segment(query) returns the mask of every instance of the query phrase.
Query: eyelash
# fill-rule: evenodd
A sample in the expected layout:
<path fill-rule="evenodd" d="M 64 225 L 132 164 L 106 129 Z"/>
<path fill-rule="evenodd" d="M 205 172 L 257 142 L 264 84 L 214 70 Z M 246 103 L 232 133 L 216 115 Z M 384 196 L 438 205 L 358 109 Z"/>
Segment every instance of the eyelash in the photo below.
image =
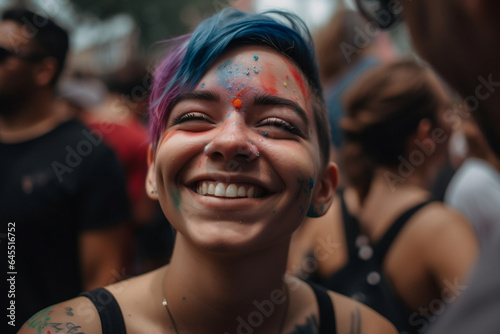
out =
<path fill-rule="evenodd" d="M 192 120 L 196 120 L 209 121 L 207 117 L 204 115 L 200 113 L 190 112 L 191 113 L 184 114 L 177 117 L 172 121 L 172 125 L 175 125 L 180 124 L 186 121 Z"/>
<path fill-rule="evenodd" d="M 300 130 L 288 122 L 282 119 L 278 118 L 268 118 L 258 124 L 261 126 L 273 126 L 284 129 L 296 135 L 302 136 L 302 134 Z"/>
<path fill-rule="evenodd" d="M 269 118 L 260 122 L 258 126 L 273 126 L 277 128 L 280 128 L 299 136 L 303 136 L 302 135 L 301 131 L 296 127 L 284 120 L 279 118 Z M 194 120 L 198 120 L 205 121 L 209 122 L 209 120 L 204 114 L 193 112 L 189 112 L 191 113 L 184 114 L 177 117 L 172 121 L 171 126 L 175 125 L 180 124 L 187 121 Z"/>

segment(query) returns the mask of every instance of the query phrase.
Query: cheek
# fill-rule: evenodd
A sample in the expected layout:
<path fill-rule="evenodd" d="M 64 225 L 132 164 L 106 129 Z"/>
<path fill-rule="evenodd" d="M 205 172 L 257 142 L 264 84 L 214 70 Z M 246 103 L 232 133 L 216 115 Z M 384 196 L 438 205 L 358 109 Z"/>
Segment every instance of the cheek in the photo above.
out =
<path fill-rule="evenodd" d="M 156 156 L 157 175 L 161 173 L 162 179 L 166 177 L 166 181 L 170 181 L 183 169 L 188 168 L 188 161 L 201 154 L 206 144 L 206 141 L 202 135 L 198 133 L 178 132 L 174 131 L 172 132 L 165 133 L 158 148 Z"/>

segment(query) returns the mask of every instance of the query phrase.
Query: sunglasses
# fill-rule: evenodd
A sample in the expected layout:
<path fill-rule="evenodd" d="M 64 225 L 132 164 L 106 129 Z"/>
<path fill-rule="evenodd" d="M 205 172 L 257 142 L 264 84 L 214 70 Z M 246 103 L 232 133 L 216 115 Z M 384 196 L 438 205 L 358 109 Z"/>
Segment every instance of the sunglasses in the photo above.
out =
<path fill-rule="evenodd" d="M 37 61 L 47 57 L 47 55 L 39 53 L 28 53 L 16 52 L 12 51 L 0 46 L 0 63 L 3 63 L 6 59 L 10 57 L 14 57 L 31 61 Z"/>
<path fill-rule="evenodd" d="M 364 17 L 369 21 L 373 23 L 382 29 L 387 29 L 399 22 L 401 19 L 402 9 L 401 0 L 356 0 L 357 7 Z"/>

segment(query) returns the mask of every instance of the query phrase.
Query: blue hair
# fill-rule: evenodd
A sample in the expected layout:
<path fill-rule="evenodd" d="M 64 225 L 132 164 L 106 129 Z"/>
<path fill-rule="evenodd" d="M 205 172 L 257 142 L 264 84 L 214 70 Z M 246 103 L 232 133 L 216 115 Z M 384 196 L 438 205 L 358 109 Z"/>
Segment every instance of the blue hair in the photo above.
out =
<path fill-rule="evenodd" d="M 215 63 L 224 52 L 231 48 L 247 45 L 267 46 L 285 55 L 295 63 L 305 77 L 314 96 L 315 96 L 321 110 L 324 105 L 312 38 L 306 25 L 296 14 L 275 10 L 257 14 L 253 14 L 242 12 L 233 8 L 227 8 L 219 13 L 203 21 L 196 29 L 187 41 L 182 44 L 168 56 L 164 60 L 155 73 L 151 97 L 151 132 L 154 149 L 164 128 L 165 120 L 176 96 L 184 92 L 192 90 L 211 66 Z M 329 150 L 329 131 L 325 134 L 321 133 L 320 146 L 327 145 Z M 314 116 L 322 118 L 315 123 L 328 123 L 326 116 L 320 115 Z"/>

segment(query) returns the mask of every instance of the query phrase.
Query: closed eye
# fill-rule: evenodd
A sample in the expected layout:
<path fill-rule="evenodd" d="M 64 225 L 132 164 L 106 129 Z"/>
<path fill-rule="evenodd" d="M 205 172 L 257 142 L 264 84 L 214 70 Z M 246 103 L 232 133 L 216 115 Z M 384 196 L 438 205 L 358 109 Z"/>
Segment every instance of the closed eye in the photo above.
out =
<path fill-rule="evenodd" d="M 210 121 L 203 113 L 195 112 L 188 112 L 190 113 L 183 114 L 175 118 L 171 123 L 171 125 L 175 125 L 190 121 L 201 121 L 210 122 Z"/>
<path fill-rule="evenodd" d="M 302 137 L 303 135 L 301 131 L 299 129 L 289 122 L 283 119 L 274 117 L 272 118 L 268 118 L 258 123 L 257 127 L 269 126 L 278 128 L 283 129 L 291 133 Z"/>

